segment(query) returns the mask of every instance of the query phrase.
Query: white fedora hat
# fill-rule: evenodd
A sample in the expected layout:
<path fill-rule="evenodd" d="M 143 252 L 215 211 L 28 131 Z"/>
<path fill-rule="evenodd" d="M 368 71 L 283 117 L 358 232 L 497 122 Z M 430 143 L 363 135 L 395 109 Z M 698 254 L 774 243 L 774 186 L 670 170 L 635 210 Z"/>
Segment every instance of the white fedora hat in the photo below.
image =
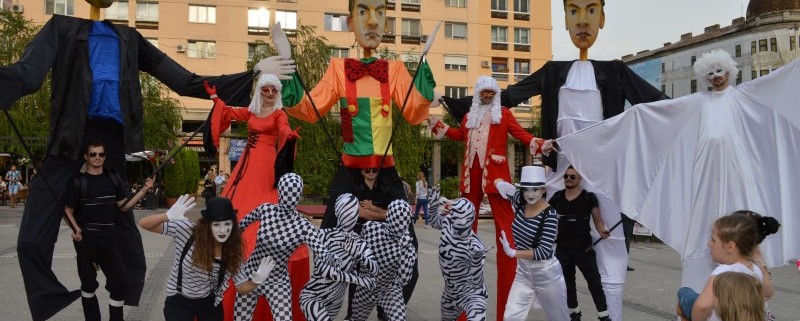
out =
<path fill-rule="evenodd" d="M 514 184 L 518 187 L 545 187 L 546 183 L 545 174 L 545 168 L 538 166 L 523 166 L 521 172 L 521 176 L 519 184 Z"/>

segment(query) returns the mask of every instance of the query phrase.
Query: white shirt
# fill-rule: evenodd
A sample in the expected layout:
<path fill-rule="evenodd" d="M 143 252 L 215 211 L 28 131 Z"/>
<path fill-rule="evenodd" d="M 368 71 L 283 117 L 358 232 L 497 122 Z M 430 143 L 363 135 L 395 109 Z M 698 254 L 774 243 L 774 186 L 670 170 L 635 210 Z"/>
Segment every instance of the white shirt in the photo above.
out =
<path fill-rule="evenodd" d="M 593 67 L 590 61 L 575 61 L 570 68 L 565 84 L 559 89 L 558 106 L 557 131 L 558 137 L 565 136 L 603 120 L 602 98 L 596 84 L 595 76 Z"/>

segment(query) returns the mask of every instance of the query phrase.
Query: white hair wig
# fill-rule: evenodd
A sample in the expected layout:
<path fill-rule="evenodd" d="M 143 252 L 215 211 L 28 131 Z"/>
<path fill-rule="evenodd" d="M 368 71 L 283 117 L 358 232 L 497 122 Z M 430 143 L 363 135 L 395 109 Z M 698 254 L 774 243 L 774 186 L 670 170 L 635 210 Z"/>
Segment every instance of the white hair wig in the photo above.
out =
<path fill-rule="evenodd" d="M 466 127 L 469 129 L 477 128 L 480 124 L 482 118 L 487 109 L 487 108 L 480 108 L 481 103 L 480 94 L 482 90 L 492 90 L 496 93 L 493 100 L 488 108 L 491 113 L 491 120 L 492 124 L 496 124 L 500 123 L 502 116 L 500 100 L 501 90 L 497 82 L 494 78 L 487 76 L 480 76 L 477 81 L 474 87 L 474 92 L 470 111 L 467 115 L 467 120 Z"/>
<path fill-rule="evenodd" d="M 276 76 L 272 74 L 268 74 L 264 73 L 259 76 L 254 92 L 253 97 L 249 106 L 249 111 L 254 114 L 259 114 L 261 111 L 262 102 L 261 95 L 261 88 L 265 86 L 272 85 L 277 89 L 278 93 L 276 101 L 274 107 L 276 110 L 282 108 L 282 99 L 281 95 L 282 85 L 280 80 Z"/>
<path fill-rule="evenodd" d="M 705 53 L 698 59 L 697 59 L 693 67 L 696 78 L 706 87 L 713 86 L 707 78 L 707 75 L 714 72 L 716 68 L 721 67 L 728 72 L 728 79 L 729 83 L 735 83 L 738 72 L 737 64 L 728 52 L 721 49 L 716 49 Z"/>

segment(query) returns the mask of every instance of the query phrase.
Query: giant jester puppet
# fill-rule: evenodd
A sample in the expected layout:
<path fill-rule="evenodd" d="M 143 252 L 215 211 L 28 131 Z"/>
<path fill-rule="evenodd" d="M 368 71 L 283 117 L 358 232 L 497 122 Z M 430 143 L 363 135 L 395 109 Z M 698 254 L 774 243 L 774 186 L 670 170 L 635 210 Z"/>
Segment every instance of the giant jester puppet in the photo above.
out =
<path fill-rule="evenodd" d="M 144 150 L 142 98 L 138 71 L 148 72 L 180 95 L 208 99 L 203 87 L 204 79 L 221 87 L 219 96 L 234 104 L 248 104 L 249 90 L 238 90 L 249 85 L 254 73 L 249 71 L 225 76 L 201 77 L 185 69 L 145 39 L 135 28 L 113 24 L 108 21 L 98 21 L 100 8 L 111 6 L 114 0 L 87 0 L 92 6 L 91 19 L 55 15 L 46 23 L 25 50 L 18 62 L 0 68 L 0 108 L 9 109 L 20 97 L 37 91 L 51 71 L 51 128 L 48 139 L 47 153 L 38 175 L 30 183 L 30 192 L 19 231 L 17 250 L 30 310 L 34 320 L 48 319 L 76 299 L 80 292 L 67 290 L 56 277 L 51 268 L 54 245 L 57 239 L 66 190 L 83 162 L 79 157 L 85 142 L 99 140 L 105 143 L 108 168 L 125 173 L 125 154 Z M 117 233 L 129 279 L 127 304 L 137 306 L 142 289 L 146 270 L 141 237 L 130 213 L 117 220 Z M 126 176 L 122 175 L 124 187 L 128 184 Z"/>
<path fill-rule="evenodd" d="M 620 61 L 602 61 L 588 60 L 588 50 L 592 46 L 605 22 L 604 0 L 564 0 L 565 22 L 573 43 L 580 51 L 579 61 L 550 61 L 528 77 L 501 92 L 501 105 L 508 107 L 515 106 L 533 96 L 541 95 L 541 137 L 550 140 L 566 135 L 623 112 L 626 100 L 633 104 L 658 100 L 666 98 L 662 93 L 637 75 Z M 622 229 L 614 229 L 610 238 L 599 243 L 596 247 L 598 262 L 612 320 L 619 321 L 621 317 L 622 291 L 626 273 L 627 257 Z M 562 154 L 552 152 L 543 161 L 551 170 L 548 176 L 548 196 L 564 187 L 560 178 L 569 165 Z M 612 201 L 600 196 L 600 209 L 605 222 L 620 222 L 621 212 Z M 465 114 L 471 104 L 471 97 L 452 99 L 445 97 L 446 102 L 457 115 Z M 545 142 L 544 151 L 551 149 Z"/>

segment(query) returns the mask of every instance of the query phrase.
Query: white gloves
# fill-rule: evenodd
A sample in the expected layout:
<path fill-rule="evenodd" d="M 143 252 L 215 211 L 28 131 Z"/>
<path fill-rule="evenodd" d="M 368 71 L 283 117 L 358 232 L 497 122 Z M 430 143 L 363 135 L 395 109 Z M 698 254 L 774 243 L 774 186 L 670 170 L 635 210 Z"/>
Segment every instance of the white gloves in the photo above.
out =
<path fill-rule="evenodd" d="M 504 231 L 501 231 L 501 235 L 500 242 L 506 255 L 512 258 L 516 257 L 516 250 L 511 247 L 507 239 Z"/>
<path fill-rule="evenodd" d="M 260 263 L 258 268 L 251 276 L 251 281 L 259 285 L 263 283 L 268 277 L 275 265 L 275 260 L 270 256 L 266 256 L 268 257 L 263 258 Z"/>
<path fill-rule="evenodd" d="M 511 199 L 516 194 L 517 188 L 513 185 L 501 179 L 499 179 L 495 182 L 495 186 L 501 196 L 502 197 L 506 199 Z"/>
<path fill-rule="evenodd" d="M 187 194 L 180 196 L 176 202 L 166 213 L 169 221 L 184 220 L 188 220 L 185 216 L 186 212 L 190 210 L 195 207 L 195 198 Z"/>
<path fill-rule="evenodd" d="M 288 80 L 292 79 L 291 74 L 295 72 L 296 68 L 292 59 L 286 59 L 280 56 L 272 56 L 263 59 L 256 64 L 253 70 L 260 75 L 261 73 L 272 74 L 276 75 L 280 80 Z"/>

